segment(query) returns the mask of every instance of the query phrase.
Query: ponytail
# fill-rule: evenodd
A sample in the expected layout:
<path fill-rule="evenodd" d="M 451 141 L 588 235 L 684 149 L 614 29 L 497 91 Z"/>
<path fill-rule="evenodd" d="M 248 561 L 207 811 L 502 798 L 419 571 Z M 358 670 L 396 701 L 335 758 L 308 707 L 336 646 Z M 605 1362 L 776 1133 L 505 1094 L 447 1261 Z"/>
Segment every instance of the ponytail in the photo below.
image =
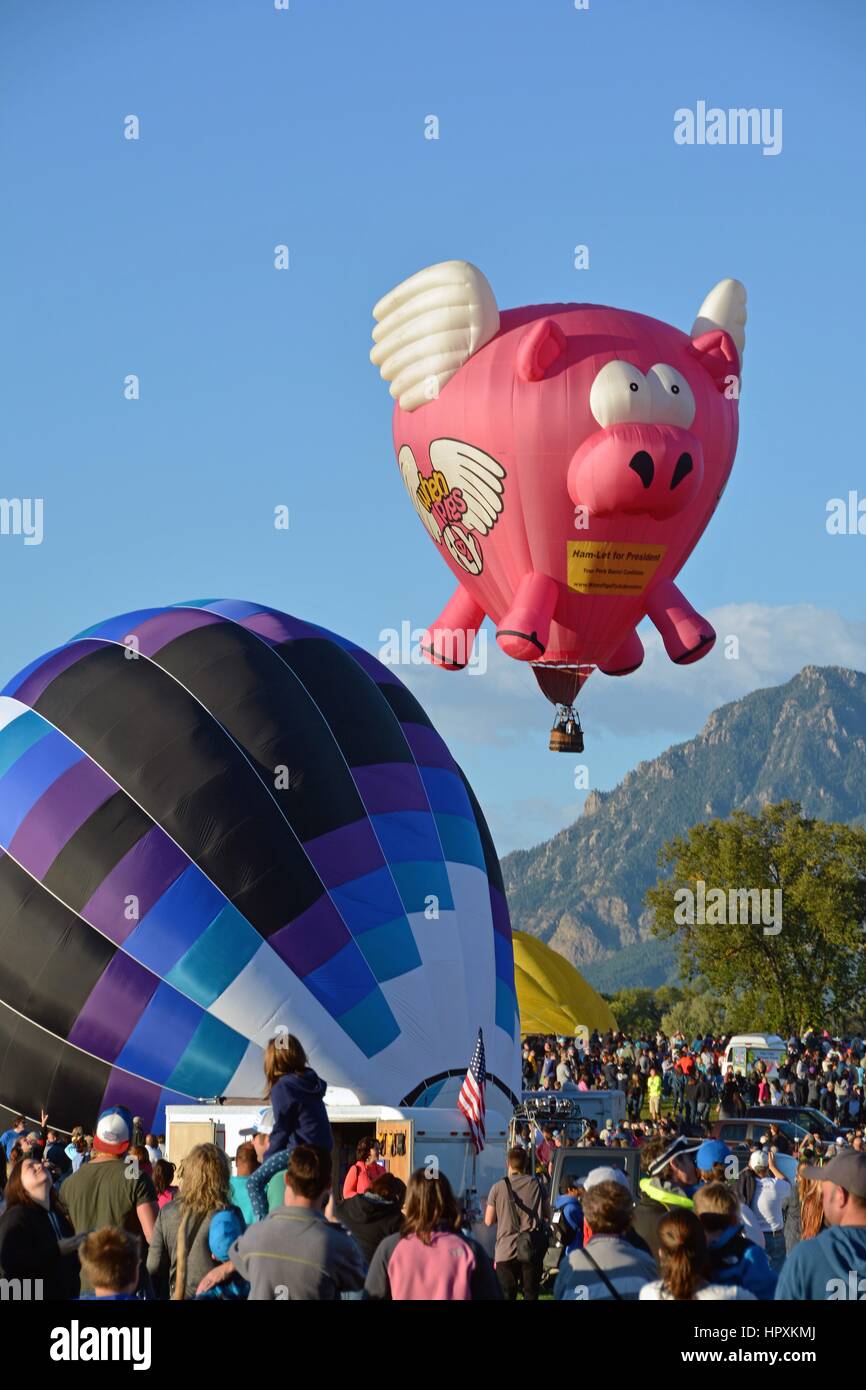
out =
<path fill-rule="evenodd" d="M 699 1219 L 692 1210 L 680 1209 L 666 1214 L 659 1223 L 658 1230 L 659 1249 L 658 1254 L 659 1267 L 665 1291 L 676 1301 L 692 1301 L 700 1287 L 706 1283 L 707 1253 L 706 1235 Z"/>

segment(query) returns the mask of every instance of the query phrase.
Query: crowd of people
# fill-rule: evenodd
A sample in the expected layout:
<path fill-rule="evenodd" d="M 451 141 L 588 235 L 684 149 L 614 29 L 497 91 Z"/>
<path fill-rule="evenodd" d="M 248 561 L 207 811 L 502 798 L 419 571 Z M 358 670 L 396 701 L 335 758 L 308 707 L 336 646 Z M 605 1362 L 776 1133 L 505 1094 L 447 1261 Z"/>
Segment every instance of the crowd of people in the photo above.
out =
<path fill-rule="evenodd" d="M 628 1119 L 636 1122 L 645 1108 L 653 1120 L 661 1117 L 664 1102 L 669 1100 L 672 1113 L 687 1124 L 704 1124 L 717 1104 L 720 1116 L 734 1118 L 755 1105 L 810 1107 L 841 1127 L 861 1128 L 866 1118 L 864 1103 L 866 1044 L 861 1036 L 833 1040 L 827 1031 L 806 1030 L 802 1037 L 788 1039 L 786 1056 L 774 1071 L 759 1063 L 742 1073 L 724 1067 L 727 1038 L 707 1036 L 689 1040 L 681 1033 L 668 1036 L 659 1031 L 649 1037 L 593 1032 L 588 1038 L 534 1037 L 524 1040 L 522 1062 L 524 1090 L 565 1091 L 621 1090 L 626 1094 Z"/>
<path fill-rule="evenodd" d="M 558 1300 L 821 1300 L 854 1297 L 866 1286 L 866 1157 L 860 1105 L 866 1048 L 860 1036 L 840 1040 L 811 1031 L 790 1041 L 776 1069 L 758 1061 L 745 1075 L 723 1067 L 725 1039 L 622 1035 L 527 1039 L 522 1054 L 527 1091 L 558 1091 L 574 1099 L 587 1090 L 624 1091 L 628 1116 L 602 1125 L 584 1122 L 578 1135 L 556 1121 L 516 1123 L 502 1178 L 493 1183 L 475 1222 L 436 1165 L 413 1172 L 405 1184 L 387 1169 L 374 1135 L 362 1138 L 347 1172 L 336 1175 L 325 1091 L 297 1038 L 283 1035 L 265 1049 L 265 1076 L 271 1109 L 243 1138 L 233 1160 L 215 1144 L 198 1144 L 175 1167 L 165 1155 L 164 1136 L 147 1132 L 122 1104 L 103 1111 L 89 1133 L 83 1125 L 61 1135 L 43 1111 L 38 1128 L 19 1117 L 0 1137 L 0 1278 L 28 1282 L 32 1298 L 116 1300 L 535 1300 L 547 1292 Z M 834 1127 L 793 1143 L 783 1124 L 772 1120 L 741 1156 L 708 1129 L 714 1118 L 772 1105 L 817 1109 Z M 581 1171 L 556 1162 L 559 1149 L 592 1149 Z M 619 1150 L 639 1150 L 630 1164 Z M 640 1168 L 636 1189 L 628 1175 Z"/>
<path fill-rule="evenodd" d="M 808 1028 L 801 1037 L 791 1037 L 775 1064 L 759 1059 L 739 1071 L 724 1064 L 728 1038 L 616 1034 L 526 1039 L 523 1046 L 523 1078 L 526 1091 L 562 1093 L 550 1098 L 551 1121 L 518 1125 L 509 1178 L 523 1184 L 522 1201 L 529 1208 L 537 1189 L 543 1196 L 539 1219 L 550 1222 L 559 1235 L 555 1297 L 830 1299 L 852 1297 L 851 1288 L 866 1291 L 866 1143 L 862 1100 L 866 1071 L 866 1046 L 860 1035 L 840 1039 Z M 558 1149 L 576 1148 L 639 1151 L 639 1192 L 631 1194 L 624 1164 L 603 1164 L 558 1193 L 549 1189 Z M 580 1105 L 581 1092 L 623 1091 L 627 1118 L 582 1124 L 579 1136 L 566 1120 L 570 1100 Z M 743 1141 L 735 1148 L 711 1133 L 716 1120 L 760 1119 L 761 1124 L 737 1126 Z M 512 1282 L 534 1299 L 544 1270 L 537 1262 L 512 1271 Z M 613 1293 L 594 1267 L 592 1256 L 613 1264 L 618 1276 Z"/>
<path fill-rule="evenodd" d="M 493 1265 L 482 1245 L 461 1228 L 464 1214 L 446 1176 L 419 1170 L 405 1183 L 387 1169 L 374 1135 L 359 1140 L 354 1161 L 334 1191 L 333 1136 L 324 1100 L 325 1084 L 308 1064 L 302 1044 L 292 1035 L 280 1035 L 265 1048 L 265 1072 L 270 1108 L 237 1149 L 234 1162 L 213 1142 L 195 1145 L 176 1168 L 164 1155 L 164 1136 L 142 1131 L 140 1122 L 121 1104 L 103 1111 L 90 1134 L 77 1125 L 69 1137 L 52 1128 L 44 1111 L 37 1129 L 20 1115 L 0 1138 L 0 1276 L 8 1289 L 18 1280 L 15 1296 L 55 1300 L 182 1300 L 489 1299 L 501 1296 Z"/>

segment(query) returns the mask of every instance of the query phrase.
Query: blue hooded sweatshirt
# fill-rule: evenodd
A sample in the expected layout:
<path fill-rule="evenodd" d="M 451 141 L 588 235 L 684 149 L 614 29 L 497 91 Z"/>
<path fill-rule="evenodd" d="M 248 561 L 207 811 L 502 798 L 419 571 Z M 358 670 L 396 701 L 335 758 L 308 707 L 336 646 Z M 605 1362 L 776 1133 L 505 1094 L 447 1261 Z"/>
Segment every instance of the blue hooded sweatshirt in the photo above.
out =
<path fill-rule="evenodd" d="M 774 1296 L 778 1277 L 771 1268 L 765 1251 L 744 1236 L 743 1226 L 736 1226 L 707 1241 L 711 1270 L 710 1283 L 728 1286 L 740 1286 L 760 1300 L 771 1301 Z"/>
<path fill-rule="evenodd" d="M 782 1268 L 775 1296 L 777 1300 L 820 1301 L 863 1300 L 866 1296 L 866 1226 L 834 1226 L 821 1231 L 816 1237 L 801 1241 L 788 1255 Z"/>
<path fill-rule="evenodd" d="M 266 1158 L 280 1151 L 292 1149 L 301 1144 L 313 1145 L 331 1151 L 333 1144 L 330 1122 L 323 1100 L 328 1084 L 318 1076 L 312 1068 L 307 1067 L 301 1072 L 281 1076 L 271 1089 L 270 1099 L 274 1114 L 274 1123 Z"/>

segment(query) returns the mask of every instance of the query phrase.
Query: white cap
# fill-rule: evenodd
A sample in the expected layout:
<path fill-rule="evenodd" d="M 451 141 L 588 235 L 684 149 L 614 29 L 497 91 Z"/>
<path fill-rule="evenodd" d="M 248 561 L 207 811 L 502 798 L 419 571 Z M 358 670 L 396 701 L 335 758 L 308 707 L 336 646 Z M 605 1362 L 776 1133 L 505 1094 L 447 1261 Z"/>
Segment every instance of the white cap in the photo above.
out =
<path fill-rule="evenodd" d="M 258 1134 L 271 1135 L 274 1125 L 273 1109 L 269 1107 L 262 1111 L 255 1124 L 250 1127 L 240 1131 L 241 1137 L 252 1136 Z"/>
<path fill-rule="evenodd" d="M 765 1169 L 769 1167 L 769 1155 L 763 1150 L 756 1150 L 750 1155 L 749 1162 L 749 1167 L 754 1171 L 760 1169 Z"/>
<path fill-rule="evenodd" d="M 589 1190 L 598 1185 L 605 1182 L 616 1182 L 630 1191 L 630 1185 L 627 1177 L 623 1169 L 609 1165 L 602 1165 L 590 1170 L 583 1182 L 584 1190 Z"/>

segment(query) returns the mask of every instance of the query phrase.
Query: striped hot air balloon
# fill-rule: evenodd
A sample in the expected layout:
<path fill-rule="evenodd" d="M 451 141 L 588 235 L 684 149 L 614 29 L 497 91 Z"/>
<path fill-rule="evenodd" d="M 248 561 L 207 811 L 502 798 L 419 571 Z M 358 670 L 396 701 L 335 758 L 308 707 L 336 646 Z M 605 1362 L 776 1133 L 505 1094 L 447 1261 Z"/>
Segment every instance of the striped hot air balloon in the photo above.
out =
<path fill-rule="evenodd" d="M 31 1114 L 42 1104 L 59 1127 L 91 1122 L 104 1106 L 123 1102 L 151 1128 L 161 1129 L 166 1103 L 262 1094 L 262 1046 L 281 1029 L 300 1035 L 319 1074 L 370 1104 L 451 1104 L 455 1101 L 480 1026 L 488 1042 L 489 1087 L 506 1098 L 520 1087 L 512 944 L 498 861 L 481 811 L 463 775 L 418 703 L 392 671 L 350 642 L 324 629 L 251 602 L 204 601 L 125 614 L 98 625 L 33 663 L 7 685 L 0 700 L 0 1105 Z"/>

